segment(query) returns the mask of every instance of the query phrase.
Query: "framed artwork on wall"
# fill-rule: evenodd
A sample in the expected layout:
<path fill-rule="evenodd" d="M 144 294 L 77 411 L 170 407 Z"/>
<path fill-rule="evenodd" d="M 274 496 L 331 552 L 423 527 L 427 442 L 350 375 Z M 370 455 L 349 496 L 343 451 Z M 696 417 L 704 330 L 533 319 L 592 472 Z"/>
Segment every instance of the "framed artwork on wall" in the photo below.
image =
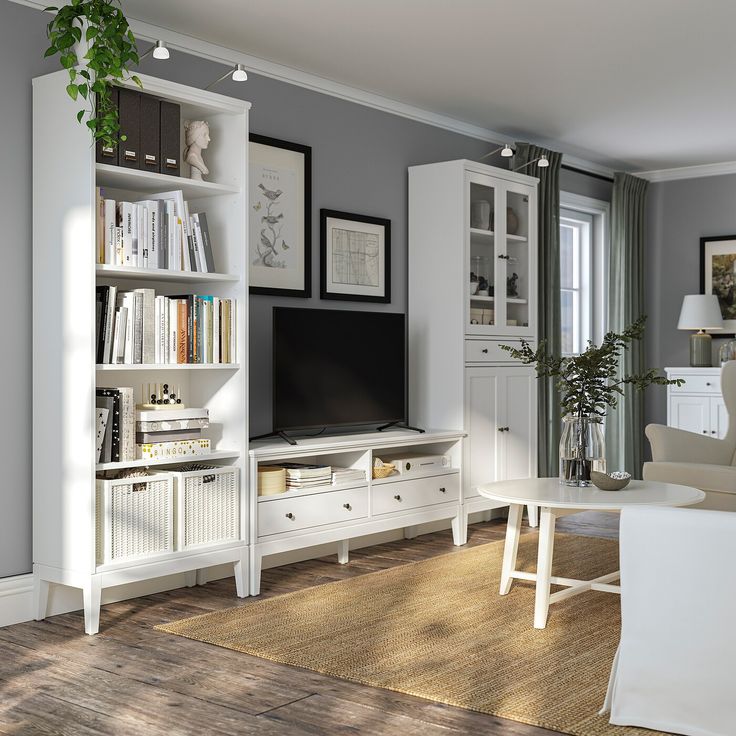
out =
<path fill-rule="evenodd" d="M 254 134 L 249 135 L 249 282 L 251 294 L 303 297 L 311 297 L 311 147 Z"/>
<path fill-rule="evenodd" d="M 320 212 L 320 295 L 322 299 L 329 299 L 384 303 L 391 303 L 390 276 L 390 220 L 330 210 L 323 208 Z"/>
<path fill-rule="evenodd" d="M 708 237 L 700 238 L 701 250 L 700 268 L 701 272 L 701 294 L 715 294 L 718 298 L 724 323 L 724 330 L 717 333 L 717 337 L 729 337 L 736 333 L 736 235 Z"/>

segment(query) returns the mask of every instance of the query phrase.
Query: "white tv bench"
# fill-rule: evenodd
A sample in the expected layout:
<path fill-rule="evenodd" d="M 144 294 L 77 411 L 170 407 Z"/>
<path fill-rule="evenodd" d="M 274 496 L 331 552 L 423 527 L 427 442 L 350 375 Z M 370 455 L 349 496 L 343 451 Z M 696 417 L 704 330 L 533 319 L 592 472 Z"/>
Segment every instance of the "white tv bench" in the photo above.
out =
<path fill-rule="evenodd" d="M 347 564 L 350 538 L 403 528 L 407 539 L 416 536 L 416 525 L 451 518 L 454 544 L 464 545 L 467 535 L 467 514 L 463 511 L 462 485 L 463 431 L 432 430 L 422 434 L 404 430 L 380 432 L 299 439 L 296 446 L 280 441 L 252 441 L 249 452 L 250 526 L 250 595 L 258 595 L 260 591 L 261 564 L 264 556 L 335 542 L 340 564 Z M 366 480 L 362 482 L 320 487 L 268 496 L 258 496 L 257 468 L 259 464 L 270 465 L 279 462 L 299 462 L 365 469 Z M 433 469 L 423 474 L 394 475 L 381 479 L 372 479 L 373 457 L 398 456 L 404 452 L 414 454 L 448 454 L 451 461 L 449 467 Z"/>

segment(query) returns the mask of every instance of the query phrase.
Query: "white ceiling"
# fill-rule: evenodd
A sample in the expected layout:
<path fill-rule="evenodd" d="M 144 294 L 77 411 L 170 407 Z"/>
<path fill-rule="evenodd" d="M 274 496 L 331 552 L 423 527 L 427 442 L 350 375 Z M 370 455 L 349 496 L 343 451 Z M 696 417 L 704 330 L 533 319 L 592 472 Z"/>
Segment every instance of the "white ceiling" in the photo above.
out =
<path fill-rule="evenodd" d="M 736 160 L 736 55 L 733 50 L 736 15 L 736 0 L 500 0 L 272 0 L 257 2 L 238 0 L 122 0 L 127 16 L 502 133 L 512 139 L 529 139 L 554 145 L 558 150 L 608 166 L 639 171 Z"/>

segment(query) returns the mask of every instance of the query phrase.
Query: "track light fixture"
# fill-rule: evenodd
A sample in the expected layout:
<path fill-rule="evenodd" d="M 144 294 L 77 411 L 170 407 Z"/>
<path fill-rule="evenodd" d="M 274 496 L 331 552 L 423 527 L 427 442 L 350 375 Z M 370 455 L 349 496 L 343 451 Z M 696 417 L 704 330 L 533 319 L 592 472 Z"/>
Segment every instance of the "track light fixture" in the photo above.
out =
<path fill-rule="evenodd" d="M 514 156 L 514 151 L 508 143 L 507 143 L 480 157 L 479 161 L 487 158 L 499 152 L 500 151 L 502 157 L 507 158 Z"/>
<path fill-rule="evenodd" d="M 546 155 L 541 155 L 541 156 L 526 163 L 512 170 L 519 171 L 535 163 L 537 164 L 538 168 L 545 168 L 549 166 L 549 161 Z"/>
<path fill-rule="evenodd" d="M 239 63 L 220 77 L 205 87 L 204 89 L 208 90 L 231 75 L 231 79 L 236 82 L 242 82 L 248 79 L 247 73 L 244 65 Z"/>
<path fill-rule="evenodd" d="M 153 58 L 160 60 L 167 60 L 170 56 L 169 51 L 164 41 L 158 39 L 146 52 L 139 57 L 139 61 L 141 61 L 148 56 L 152 54 Z"/>

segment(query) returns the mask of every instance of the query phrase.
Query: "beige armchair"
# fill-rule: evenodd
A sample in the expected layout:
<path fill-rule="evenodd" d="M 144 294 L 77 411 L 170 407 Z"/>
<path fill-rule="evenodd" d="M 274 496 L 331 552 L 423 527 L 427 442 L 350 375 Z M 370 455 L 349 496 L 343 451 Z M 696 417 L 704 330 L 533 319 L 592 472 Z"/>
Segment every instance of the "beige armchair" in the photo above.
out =
<path fill-rule="evenodd" d="M 653 460 L 644 464 L 643 477 L 648 480 L 676 483 L 696 487 L 706 492 L 706 499 L 697 508 L 736 511 L 736 362 L 730 362 L 724 365 L 721 374 L 721 390 L 729 417 L 729 429 L 724 439 L 717 439 L 670 427 L 654 424 L 647 425 L 645 432 L 651 446 Z"/>

